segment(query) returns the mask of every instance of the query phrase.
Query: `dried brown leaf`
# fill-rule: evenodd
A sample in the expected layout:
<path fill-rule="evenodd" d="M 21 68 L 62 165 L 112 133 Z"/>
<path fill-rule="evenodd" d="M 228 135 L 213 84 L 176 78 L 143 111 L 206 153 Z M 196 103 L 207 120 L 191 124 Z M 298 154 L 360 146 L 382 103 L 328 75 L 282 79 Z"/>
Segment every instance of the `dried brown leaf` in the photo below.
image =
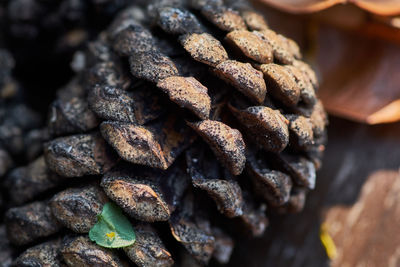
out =
<path fill-rule="evenodd" d="M 362 36 L 358 36 L 352 33 L 340 32 L 335 29 L 323 27 L 319 32 L 319 39 L 318 61 L 323 79 L 323 83 L 319 92 L 320 97 L 327 111 L 331 114 L 366 123 L 371 124 L 386 123 L 400 120 L 400 93 L 398 85 L 400 82 L 399 75 L 392 75 L 400 69 L 400 50 L 398 46 L 381 41 L 373 40 Z M 340 42 L 342 45 L 336 47 L 332 50 L 331 42 Z"/>
<path fill-rule="evenodd" d="M 282 10 L 293 13 L 308 13 L 315 12 L 326 9 L 334 5 L 339 4 L 351 3 L 356 5 L 361 8 L 373 13 L 381 15 L 395 15 L 400 13 L 400 3 L 396 0 L 386 0 L 382 1 L 376 0 L 317 0 L 304 0 L 300 1 L 288 0 L 259 0 L 259 2 L 262 2 Z"/>
<path fill-rule="evenodd" d="M 346 266 L 355 266 L 365 264 L 369 264 L 373 266 L 383 265 L 398 265 L 398 245 L 400 241 L 397 227 L 399 219 L 399 209 L 400 205 L 398 196 L 400 193 L 400 183 L 399 175 L 397 170 L 381 169 L 374 172 L 364 181 L 358 197 L 353 205 L 336 205 L 332 207 L 325 207 L 323 220 L 328 232 L 336 246 L 338 252 L 337 257 L 332 260 L 331 264 L 333 267 Z M 339 252 L 351 250 L 354 253 L 341 253 Z"/>

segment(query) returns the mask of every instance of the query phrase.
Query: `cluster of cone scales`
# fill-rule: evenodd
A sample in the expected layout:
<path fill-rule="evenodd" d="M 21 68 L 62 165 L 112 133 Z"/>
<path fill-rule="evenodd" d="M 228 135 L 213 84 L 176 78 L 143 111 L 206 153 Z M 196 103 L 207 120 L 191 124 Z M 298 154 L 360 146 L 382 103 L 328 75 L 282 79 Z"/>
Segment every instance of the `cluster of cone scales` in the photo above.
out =
<path fill-rule="evenodd" d="M 171 266 L 175 263 L 181 266 L 207 265 L 211 261 L 228 263 L 236 242 L 243 236 L 261 236 L 268 224 L 267 212 L 298 212 L 304 207 L 307 192 L 315 187 L 316 171 L 320 166 L 326 140 L 327 115 L 316 95 L 318 84 L 315 74 L 301 58 L 300 50 L 295 42 L 271 30 L 262 16 L 254 11 L 247 2 L 207 0 L 194 1 L 159 1 L 147 6 L 133 5 L 120 12 L 106 30 L 84 50 L 77 53 L 74 60 L 76 75 L 67 85 L 57 91 L 57 96 L 49 110 L 47 126 L 48 140 L 43 142 L 44 152 L 27 165 L 10 171 L 4 181 L 14 206 L 6 212 L 4 226 L 0 226 L 0 235 L 6 235 L 13 246 L 23 248 L 14 263 L 21 266 L 37 263 L 55 266 L 125 266 L 133 263 L 139 266 Z M 89 240 L 88 233 L 96 222 L 104 204 L 111 201 L 116 203 L 132 222 L 136 233 L 136 243 L 121 250 L 111 250 L 99 246 Z"/>

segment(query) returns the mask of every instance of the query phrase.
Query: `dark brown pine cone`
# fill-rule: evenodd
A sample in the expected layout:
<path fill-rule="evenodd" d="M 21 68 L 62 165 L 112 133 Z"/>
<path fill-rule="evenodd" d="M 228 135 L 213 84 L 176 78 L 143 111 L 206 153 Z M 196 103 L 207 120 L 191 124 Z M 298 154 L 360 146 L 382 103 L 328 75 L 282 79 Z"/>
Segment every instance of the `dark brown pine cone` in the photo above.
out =
<path fill-rule="evenodd" d="M 127 6 L 133 0 L 4 0 L 0 0 L 0 31 L 4 36 L 0 42 L 4 42 L 4 44 L 13 55 L 16 63 L 15 73 L 18 80 L 24 87 L 28 88 L 27 93 L 29 103 L 34 109 L 44 113 L 47 106 L 54 98 L 54 90 L 67 82 L 73 75 L 73 70 L 79 67 L 81 54 L 73 54 L 79 49 L 83 49 L 89 41 L 94 39 L 111 21 L 118 11 Z"/>
<path fill-rule="evenodd" d="M 0 8 L 3 14 L 0 14 L 7 25 L 4 29 L 9 37 L 24 40 L 33 40 L 40 41 L 44 38 L 50 39 L 56 37 L 53 41 L 58 41 L 61 45 L 62 38 L 69 39 L 76 42 L 83 35 L 89 34 L 107 23 L 119 10 L 127 5 L 131 1 L 127 0 L 61 0 L 57 1 L 45 0 L 2 0 L 0 3 Z"/>
<path fill-rule="evenodd" d="M 299 49 L 295 42 L 272 31 L 262 17 L 245 3 L 233 4 L 210 0 L 193 1 L 161 1 L 144 8 L 136 6 L 123 10 L 100 36 L 86 48 L 83 59 L 84 67 L 68 85 L 59 90 L 48 117 L 48 130 L 54 138 L 44 145 L 44 155 L 24 168 L 25 178 L 9 178 L 10 182 L 19 180 L 34 187 L 21 186 L 13 198 L 20 205 L 7 211 L 5 218 L 9 239 L 17 246 L 36 245 L 21 254 L 16 261 L 51 262 L 52 266 L 124 266 L 128 260 L 139 266 L 182 266 L 208 265 L 211 261 L 227 263 L 237 240 L 244 235 L 261 236 L 268 224 L 267 212 L 298 212 L 303 208 L 307 192 L 315 187 L 316 170 L 320 167 L 326 136 L 326 114 L 315 94 L 317 79 L 310 67 L 302 61 Z M 90 241 L 87 234 L 107 201 L 114 201 L 130 217 L 136 232 L 136 244 L 121 250 L 105 249 Z M 68 188 L 59 190 L 70 181 Z"/>

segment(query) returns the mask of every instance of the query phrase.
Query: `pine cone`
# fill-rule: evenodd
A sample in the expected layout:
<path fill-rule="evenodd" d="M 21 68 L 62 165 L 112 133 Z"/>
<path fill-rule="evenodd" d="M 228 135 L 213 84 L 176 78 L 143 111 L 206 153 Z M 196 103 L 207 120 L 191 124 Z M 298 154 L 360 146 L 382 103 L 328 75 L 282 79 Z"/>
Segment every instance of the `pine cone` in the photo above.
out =
<path fill-rule="evenodd" d="M 53 100 L 54 95 L 51 91 L 66 83 L 74 75 L 72 70 L 81 68 L 81 55 L 74 52 L 85 47 L 88 41 L 94 38 L 107 26 L 118 11 L 127 5 L 131 0 L 59 0 L 55 1 L 47 0 L 1 0 L 0 5 L 0 30 L 4 37 L 0 39 L 0 43 L 4 42 L 8 49 L 14 56 L 16 63 L 15 71 L 21 84 L 26 87 L 30 105 L 36 110 L 42 113 L 46 111 L 45 107 Z"/>
<path fill-rule="evenodd" d="M 144 8 L 136 6 L 123 10 L 106 30 L 85 51 L 85 68 L 66 86 L 59 91 L 50 111 L 47 128 L 54 139 L 44 145 L 44 154 L 25 168 L 24 183 L 33 182 L 34 187 L 22 186 L 9 195 L 21 206 L 9 209 L 4 218 L 11 243 L 21 246 L 46 241 L 22 253 L 15 262 L 21 262 L 28 258 L 35 262 L 52 261 L 52 265 L 86 266 L 95 265 L 122 266 L 126 257 L 138 266 L 164 266 L 194 264 L 207 265 L 211 259 L 221 263 L 228 263 L 236 238 L 243 234 L 261 236 L 268 223 L 266 212 L 298 212 L 303 208 L 307 192 L 313 189 L 326 139 L 326 115 L 314 92 L 318 86 L 314 71 L 302 61 L 299 49 L 295 42 L 271 31 L 263 18 L 244 3 L 201 0 L 184 2 L 161 1 Z M 86 235 L 107 201 L 114 201 L 131 218 L 137 235 L 135 244 L 120 251 L 104 249 L 91 242 Z M 19 177 L 8 177 L 11 183 Z"/>
<path fill-rule="evenodd" d="M 9 207 L 15 204 L 8 201 L 5 186 L 5 176 L 16 174 L 26 181 L 30 180 L 25 177 L 22 168 L 15 168 L 16 166 L 26 164 L 34 159 L 42 153 L 42 145 L 48 135 L 46 134 L 47 130 L 39 128 L 43 122 L 39 114 L 35 112 L 27 105 L 25 92 L 16 79 L 12 75 L 12 71 L 15 63 L 13 58 L 7 50 L 0 48 L 0 215 L 0 259 L 1 265 L 6 267 L 11 265 L 12 261 L 12 257 L 15 252 L 11 246 L 7 237 L 7 233 L 3 219 L 4 210 Z M 6 188 L 18 191 L 19 181 L 16 180 L 12 183 L 17 184 L 17 188 L 11 186 Z M 33 186 L 32 191 L 35 191 L 34 186 L 29 182 L 21 186 Z M 47 169 L 43 159 L 43 166 L 39 166 L 42 171 Z M 0 33 L 0 41 L 3 37 Z M 28 193 L 30 189 L 23 191 Z M 37 170 L 32 171 L 37 173 Z M 22 199 L 26 198 L 23 195 Z"/>
<path fill-rule="evenodd" d="M 40 41 L 53 39 L 52 41 L 61 40 L 53 37 L 60 37 L 66 34 L 72 33 L 71 30 L 76 29 L 81 29 L 89 33 L 103 26 L 122 8 L 130 1 L 124 0 L 117 1 L 109 0 L 62 0 L 57 2 L 45 0 L 5 0 L 0 3 L 0 7 L 4 9 L 3 14 L 4 19 L 7 24 L 6 31 L 10 37 L 26 40 L 31 40 L 40 37 Z"/>

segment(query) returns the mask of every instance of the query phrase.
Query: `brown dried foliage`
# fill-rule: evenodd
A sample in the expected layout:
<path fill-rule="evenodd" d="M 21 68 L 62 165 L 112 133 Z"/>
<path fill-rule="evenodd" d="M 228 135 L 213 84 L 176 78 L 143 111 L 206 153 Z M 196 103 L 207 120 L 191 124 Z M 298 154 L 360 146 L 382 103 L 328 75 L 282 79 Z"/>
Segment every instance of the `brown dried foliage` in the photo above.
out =
<path fill-rule="evenodd" d="M 373 13 L 381 15 L 395 15 L 400 13 L 400 3 L 395 0 L 386 0 L 382 1 L 372 0 L 313 0 L 304 0 L 300 1 L 288 0 L 280 1 L 282 0 L 259 0 L 259 1 L 280 9 L 293 13 L 308 13 L 315 12 L 326 9 L 334 5 L 341 4 L 349 3 L 354 4 L 361 8 Z"/>

